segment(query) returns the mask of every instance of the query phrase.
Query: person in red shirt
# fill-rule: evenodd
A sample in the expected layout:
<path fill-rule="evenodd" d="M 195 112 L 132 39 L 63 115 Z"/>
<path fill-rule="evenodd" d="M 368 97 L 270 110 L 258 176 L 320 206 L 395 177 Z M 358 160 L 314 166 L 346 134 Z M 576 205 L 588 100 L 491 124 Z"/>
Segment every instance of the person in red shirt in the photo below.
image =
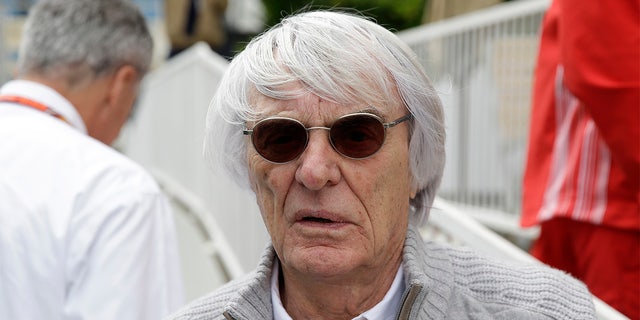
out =
<path fill-rule="evenodd" d="M 544 17 L 535 77 L 527 162 L 524 176 L 522 225 L 526 227 L 540 225 L 540 234 L 530 252 L 543 262 L 566 271 L 585 282 L 593 294 L 633 319 L 640 319 L 640 2 L 636 0 L 602 1 L 554 0 Z"/>

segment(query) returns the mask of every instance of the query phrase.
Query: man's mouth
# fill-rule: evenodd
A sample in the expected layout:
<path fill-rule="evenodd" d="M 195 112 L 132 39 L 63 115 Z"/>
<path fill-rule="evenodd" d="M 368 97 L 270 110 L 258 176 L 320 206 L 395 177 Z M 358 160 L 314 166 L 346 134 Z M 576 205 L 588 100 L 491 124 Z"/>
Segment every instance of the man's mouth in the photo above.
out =
<path fill-rule="evenodd" d="M 329 219 L 318 217 L 305 217 L 301 220 L 306 222 L 325 223 L 330 223 L 335 222 Z"/>
<path fill-rule="evenodd" d="M 299 228 L 298 231 L 310 237 L 320 236 L 322 237 L 327 236 L 327 232 L 333 232 L 331 233 L 339 232 L 339 230 L 349 230 L 347 228 L 352 225 L 349 221 L 345 219 L 342 215 L 328 211 L 318 210 L 320 211 L 312 210 L 302 210 L 297 212 L 295 218 L 295 225 Z"/>
<path fill-rule="evenodd" d="M 305 210 L 297 213 L 294 221 L 301 223 L 314 224 L 318 225 L 323 224 L 334 224 L 334 225 L 343 223 L 347 222 L 337 214 L 325 211 L 319 211 Z"/>

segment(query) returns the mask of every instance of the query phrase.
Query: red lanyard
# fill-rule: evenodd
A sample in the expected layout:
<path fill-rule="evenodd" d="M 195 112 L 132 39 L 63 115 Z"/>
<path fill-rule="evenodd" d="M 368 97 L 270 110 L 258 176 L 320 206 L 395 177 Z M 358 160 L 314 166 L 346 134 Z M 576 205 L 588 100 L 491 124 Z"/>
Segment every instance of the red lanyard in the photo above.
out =
<path fill-rule="evenodd" d="M 48 114 L 65 122 L 69 123 L 62 115 L 45 105 L 33 100 L 26 98 L 18 96 L 8 95 L 0 95 L 0 102 L 8 102 L 20 104 L 43 112 Z"/>

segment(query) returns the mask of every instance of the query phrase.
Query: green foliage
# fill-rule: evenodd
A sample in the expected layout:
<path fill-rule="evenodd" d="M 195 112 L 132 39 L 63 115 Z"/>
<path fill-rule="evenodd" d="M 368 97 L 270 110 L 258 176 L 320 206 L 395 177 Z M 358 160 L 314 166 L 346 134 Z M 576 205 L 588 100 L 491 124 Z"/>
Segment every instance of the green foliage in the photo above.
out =
<path fill-rule="evenodd" d="M 313 9 L 344 8 L 353 9 L 373 18 L 380 24 L 393 31 L 397 31 L 417 26 L 421 23 L 425 0 L 317 0 L 313 1 L 307 0 L 263 0 L 267 13 L 267 25 L 271 26 L 279 22 L 281 18 L 293 13 Z"/>

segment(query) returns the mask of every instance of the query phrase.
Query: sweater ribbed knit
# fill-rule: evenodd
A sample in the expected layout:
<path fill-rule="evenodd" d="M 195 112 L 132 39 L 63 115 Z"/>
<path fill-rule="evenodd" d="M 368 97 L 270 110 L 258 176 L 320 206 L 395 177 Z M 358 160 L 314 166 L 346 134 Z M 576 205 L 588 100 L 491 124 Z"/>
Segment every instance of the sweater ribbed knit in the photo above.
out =
<path fill-rule="evenodd" d="M 443 243 L 425 242 L 415 228 L 409 227 L 405 243 L 403 257 L 406 290 L 403 296 L 404 305 L 398 319 L 501 319 L 510 320 L 533 319 L 596 319 L 591 295 L 582 283 L 562 272 L 539 264 L 517 264 L 484 257 L 467 248 L 456 248 Z M 242 278 L 232 281 L 211 293 L 194 301 L 167 319 L 175 320 L 235 319 L 240 320 L 273 319 L 270 292 L 271 268 L 276 257 L 273 249 L 270 245 L 264 253 L 257 269 Z"/>

